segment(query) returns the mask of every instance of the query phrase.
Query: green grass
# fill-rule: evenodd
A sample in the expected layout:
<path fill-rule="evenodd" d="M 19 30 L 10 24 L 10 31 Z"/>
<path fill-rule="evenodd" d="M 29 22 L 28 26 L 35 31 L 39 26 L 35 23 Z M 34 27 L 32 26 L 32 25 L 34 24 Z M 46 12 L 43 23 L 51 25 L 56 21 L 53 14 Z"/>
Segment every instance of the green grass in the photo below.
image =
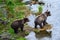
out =
<path fill-rule="evenodd" d="M 21 37 L 16 40 L 27 40 L 25 38 Z"/>

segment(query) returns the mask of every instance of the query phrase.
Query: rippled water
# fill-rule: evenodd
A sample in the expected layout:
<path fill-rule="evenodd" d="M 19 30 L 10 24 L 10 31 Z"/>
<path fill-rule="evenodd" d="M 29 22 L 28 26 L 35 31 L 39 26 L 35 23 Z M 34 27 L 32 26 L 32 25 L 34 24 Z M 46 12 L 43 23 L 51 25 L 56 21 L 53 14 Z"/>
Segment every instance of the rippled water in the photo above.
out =
<path fill-rule="evenodd" d="M 60 1 L 58 0 L 55 0 L 51 1 L 51 8 L 48 9 L 51 11 L 51 15 L 53 15 L 49 17 L 47 21 L 48 22 L 53 25 L 52 34 L 52 40 L 60 40 L 60 28 L 59 30 L 60 26 L 60 9 L 59 4 L 60 6 Z M 49 1 L 49 3 L 50 3 L 50 2 Z"/>
<path fill-rule="evenodd" d="M 38 37 L 36 33 L 36 35 L 37 36 L 33 36 L 33 34 L 32 35 L 33 37 L 30 38 L 30 39 L 35 40 L 35 39 L 38 40 L 36 39 L 41 40 L 60 40 L 60 0 L 42 0 L 46 3 L 43 9 L 43 13 L 44 12 L 48 9 L 51 13 L 51 15 L 52 16 L 48 17 L 47 22 L 52 25 L 52 34 L 50 35 L 45 35 L 47 34 L 50 34 L 46 32 L 46 34 L 44 35 L 45 34 L 40 34 L 42 33 L 38 34 Z M 32 25 L 33 23 L 30 24 L 33 26 L 35 25 Z M 34 39 L 32 38 L 35 37 L 37 37 Z M 47 6 L 48 4 L 48 8 Z M 29 35 L 28 34 L 28 36 L 29 36 Z M 51 38 L 51 36 L 52 36 L 52 37 Z"/>

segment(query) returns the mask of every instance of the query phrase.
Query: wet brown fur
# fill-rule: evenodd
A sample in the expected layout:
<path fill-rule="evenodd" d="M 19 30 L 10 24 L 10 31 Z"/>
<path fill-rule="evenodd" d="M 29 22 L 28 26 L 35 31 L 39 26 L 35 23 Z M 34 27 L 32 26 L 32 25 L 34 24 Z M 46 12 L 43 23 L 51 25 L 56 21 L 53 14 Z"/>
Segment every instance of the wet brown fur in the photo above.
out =
<path fill-rule="evenodd" d="M 48 23 L 46 21 L 48 16 L 51 16 L 50 11 L 47 11 L 43 14 L 41 14 L 35 19 L 34 24 L 35 22 L 35 27 L 36 29 L 38 24 L 40 27 L 41 28 L 43 28 L 44 25 Z"/>

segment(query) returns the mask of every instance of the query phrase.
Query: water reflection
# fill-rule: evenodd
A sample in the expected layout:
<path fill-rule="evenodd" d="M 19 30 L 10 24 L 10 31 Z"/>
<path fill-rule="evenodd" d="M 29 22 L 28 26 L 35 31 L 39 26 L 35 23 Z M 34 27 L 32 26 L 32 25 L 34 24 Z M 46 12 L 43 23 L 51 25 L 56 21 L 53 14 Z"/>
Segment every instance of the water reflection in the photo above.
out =
<path fill-rule="evenodd" d="M 28 40 L 37 40 L 36 36 L 34 35 L 36 35 L 35 32 L 30 32 L 28 36 L 26 36 L 24 37 Z"/>
<path fill-rule="evenodd" d="M 26 36 L 24 37 L 28 40 L 51 40 L 51 32 L 43 31 L 38 32 L 40 33 L 36 33 L 32 31 L 33 32 L 30 32 L 28 36 Z"/>
<path fill-rule="evenodd" d="M 52 32 L 42 31 L 40 31 L 37 35 L 36 33 L 36 38 L 37 36 L 38 40 L 51 40 L 52 34 L 51 36 Z"/>

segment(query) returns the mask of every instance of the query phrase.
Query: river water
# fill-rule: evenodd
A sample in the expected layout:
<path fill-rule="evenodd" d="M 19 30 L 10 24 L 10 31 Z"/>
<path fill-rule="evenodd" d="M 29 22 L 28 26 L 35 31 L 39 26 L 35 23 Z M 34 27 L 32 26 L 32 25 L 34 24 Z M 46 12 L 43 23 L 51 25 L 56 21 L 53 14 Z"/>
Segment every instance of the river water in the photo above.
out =
<path fill-rule="evenodd" d="M 43 12 L 44 12 L 48 9 L 51 13 L 51 15 L 52 16 L 48 17 L 47 22 L 52 25 L 52 33 L 48 33 L 47 31 L 43 33 L 41 31 L 40 34 L 37 34 L 33 32 L 29 32 L 31 33 L 27 36 L 26 35 L 27 40 L 60 40 L 60 0 L 44 0 L 42 1 L 46 3 L 45 4 L 43 8 Z M 29 25 L 35 26 L 34 25 L 33 21 L 30 22 L 33 22 Z M 32 20 L 34 20 L 33 18 L 36 16 L 33 16 L 32 19 Z M 48 4 L 48 8 L 47 6 Z M 45 34 L 45 35 L 44 36 L 44 34 Z"/>

